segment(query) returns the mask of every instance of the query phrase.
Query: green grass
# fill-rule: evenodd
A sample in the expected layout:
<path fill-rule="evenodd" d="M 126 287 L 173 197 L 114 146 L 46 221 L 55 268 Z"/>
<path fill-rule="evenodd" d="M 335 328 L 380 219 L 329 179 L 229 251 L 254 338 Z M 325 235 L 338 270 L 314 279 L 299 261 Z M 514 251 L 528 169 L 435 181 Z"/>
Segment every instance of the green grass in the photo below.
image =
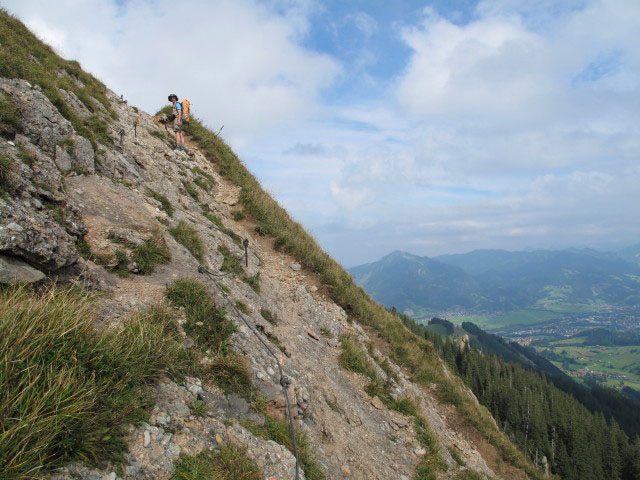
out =
<path fill-rule="evenodd" d="M 130 262 L 127 254 L 124 250 L 117 249 L 115 252 L 115 257 L 116 265 L 110 268 L 110 270 L 120 276 L 125 277 L 129 275 L 129 266 Z"/>
<path fill-rule="evenodd" d="M 226 312 L 216 307 L 204 285 L 196 280 L 184 279 L 175 282 L 168 286 L 165 294 L 167 298 L 174 306 L 184 308 L 187 320 L 183 327 L 185 332 L 195 341 L 197 346 L 203 351 L 207 351 L 212 363 L 204 373 L 219 387 L 227 393 L 235 393 L 243 397 L 256 408 L 261 400 L 258 392 L 251 380 L 252 376 L 243 357 L 234 353 L 228 342 L 230 337 L 236 330 L 234 325 L 226 316 Z"/>
<path fill-rule="evenodd" d="M 184 308 L 187 316 L 187 321 L 184 325 L 185 332 L 195 340 L 196 344 L 204 350 L 210 349 L 215 352 L 223 351 L 228 349 L 227 341 L 235 329 L 233 323 L 226 318 L 226 314 L 223 310 L 216 307 L 204 285 L 196 280 L 184 279 L 173 282 L 167 287 L 166 296 L 173 305 Z"/>
<path fill-rule="evenodd" d="M 160 130 L 156 129 L 147 129 L 147 132 L 152 136 L 164 142 L 166 141 L 166 137 L 165 133 Z"/>
<path fill-rule="evenodd" d="M 328 338 L 333 338 L 333 335 L 331 331 L 326 328 L 320 328 L 319 330 L 322 335 Z"/>
<path fill-rule="evenodd" d="M 93 254 L 89 244 L 82 238 L 81 239 L 77 239 L 75 243 L 76 249 L 79 255 L 86 260 L 92 260 Z"/>
<path fill-rule="evenodd" d="M 201 176 L 197 176 L 193 181 L 193 183 L 202 189 L 206 192 L 208 192 L 213 188 L 214 184 L 210 182 L 207 178 Z"/>
<path fill-rule="evenodd" d="M 204 417 L 206 414 L 206 406 L 205 402 L 196 398 L 191 401 L 189 407 L 192 414 L 197 417 Z"/>
<path fill-rule="evenodd" d="M 11 186 L 10 182 L 11 174 L 14 168 L 14 164 L 13 160 L 9 157 L 0 154 L 0 192 L 8 190 Z"/>
<path fill-rule="evenodd" d="M 170 480 L 264 480 L 264 474 L 252 461 L 247 455 L 246 449 L 230 443 L 221 446 L 218 451 L 205 450 L 193 457 L 182 453 L 175 465 L 175 470 Z"/>
<path fill-rule="evenodd" d="M 203 177 L 207 181 L 210 186 L 214 186 L 216 183 L 214 177 L 197 166 L 190 169 L 194 172 L 194 173 Z"/>
<path fill-rule="evenodd" d="M 152 190 L 149 190 L 147 193 L 148 196 L 154 199 L 161 203 L 161 208 L 169 217 L 173 217 L 174 210 L 170 202 L 167 197 L 163 195 Z"/>
<path fill-rule="evenodd" d="M 59 89 L 64 89 L 74 93 L 91 112 L 96 112 L 96 101 L 105 107 L 109 119 L 116 119 L 117 115 L 106 96 L 106 87 L 96 79 L 82 70 L 78 62 L 61 58 L 47 45 L 42 42 L 19 21 L 4 10 L 0 10 L 0 77 L 21 78 L 41 87 L 43 92 L 64 118 L 71 122 L 77 133 L 88 138 L 96 150 L 96 140 L 110 145 L 111 140 L 107 133 L 106 121 L 95 114 L 87 119 L 81 118 L 65 100 Z M 61 77 L 57 72 L 64 72 Z"/>
<path fill-rule="evenodd" d="M 448 446 L 447 449 L 449 453 L 454 460 L 458 465 L 463 466 L 465 465 L 465 463 L 461 456 L 457 447 L 453 446 Z"/>
<path fill-rule="evenodd" d="M 242 243 L 242 238 L 234 232 L 226 227 L 224 225 L 220 219 L 209 211 L 209 206 L 206 204 L 201 204 L 202 215 L 210 221 L 216 226 L 218 230 L 227 235 L 236 243 L 240 246 Z"/>
<path fill-rule="evenodd" d="M 270 196 L 221 138 L 206 128 L 196 119 L 192 119 L 189 133 L 209 160 L 215 165 L 221 175 L 240 187 L 240 199 L 245 213 L 251 215 L 258 224 L 256 231 L 263 235 L 271 236 L 281 249 L 291 254 L 308 270 L 314 272 L 327 287 L 332 299 L 346 311 L 350 318 L 373 328 L 390 346 L 394 353 L 392 359 L 410 372 L 415 380 L 426 385 L 435 382 L 448 391 L 446 397 L 456 402 L 456 406 L 463 417 L 481 433 L 501 454 L 503 458 L 515 466 L 522 468 L 530 475 L 536 478 L 540 476 L 533 466 L 495 425 L 488 411 L 475 403 L 466 390 L 460 379 L 447 377 L 443 364 L 432 344 L 406 327 L 400 318 L 372 300 L 344 269 L 319 247 L 315 241 L 300 224 L 292 220 L 285 210 Z"/>
<path fill-rule="evenodd" d="M 342 349 L 338 359 L 340 366 L 348 370 L 365 375 L 373 382 L 375 382 L 379 379 L 374 366 L 367 357 L 365 353 L 358 345 L 356 340 L 353 337 L 346 335 L 339 337 Z"/>
<path fill-rule="evenodd" d="M 220 268 L 221 271 L 226 272 L 233 273 L 237 275 L 243 275 L 244 273 L 240 260 L 235 256 L 231 252 L 225 245 L 222 244 L 218 246 L 218 252 L 223 255 L 223 262 Z"/>
<path fill-rule="evenodd" d="M 195 201 L 199 201 L 199 195 L 197 191 L 190 182 L 186 181 L 182 181 L 183 186 L 188 195 L 192 197 Z"/>
<path fill-rule="evenodd" d="M 245 219 L 246 217 L 246 215 L 241 211 L 236 211 L 234 212 L 233 213 L 233 219 L 236 221 L 241 221 Z"/>
<path fill-rule="evenodd" d="M 164 373 L 179 374 L 187 366 L 178 341 L 172 311 L 157 307 L 123 320 L 123 329 L 98 332 L 93 328 L 96 314 L 91 307 L 91 298 L 75 290 L 55 288 L 39 293 L 21 286 L 0 291 L 0 418 L 4 419 L 0 433 L 0 470 L 4 478 L 35 478 L 69 460 L 81 460 L 93 463 L 105 460 L 117 460 L 126 447 L 123 425 L 143 419 L 150 400 L 145 386 Z"/>
<path fill-rule="evenodd" d="M 71 153 L 75 147 L 75 141 L 71 138 L 65 138 L 58 141 L 57 144 L 59 146 L 64 150 L 69 153 Z"/>
<path fill-rule="evenodd" d="M 261 316 L 267 321 L 272 324 L 275 325 L 278 323 L 278 319 L 276 315 L 274 314 L 269 310 L 262 308 L 260 311 Z"/>
<path fill-rule="evenodd" d="M 289 424 L 282 418 L 267 414 L 265 417 L 265 423 L 262 427 L 249 421 L 241 422 L 243 426 L 256 435 L 269 440 L 273 440 L 293 452 L 293 441 L 290 434 Z M 313 456 L 312 451 L 312 447 L 304 433 L 296 429 L 295 435 L 300 463 L 303 471 L 307 480 L 325 480 L 326 476 Z"/>
<path fill-rule="evenodd" d="M 7 98 L 4 94 L 0 94 L 0 135 L 10 138 L 14 138 L 16 133 L 20 133 L 24 130 L 21 121 L 22 115 L 17 105 L 13 102 L 11 98 Z"/>
<path fill-rule="evenodd" d="M 249 309 L 247 305 L 243 302 L 239 300 L 235 302 L 235 304 L 239 311 L 243 313 L 243 314 L 247 314 L 249 313 Z"/>
<path fill-rule="evenodd" d="M 163 239 L 158 234 L 153 238 L 145 240 L 142 245 L 138 246 L 133 249 L 132 260 L 137 263 L 138 267 L 139 273 L 144 275 L 152 273 L 158 265 L 167 264 L 171 259 L 171 254 Z"/>
<path fill-rule="evenodd" d="M 205 250 L 204 244 L 195 229 L 182 220 L 174 227 L 169 229 L 170 233 L 178 243 L 182 244 L 200 263 L 203 262 Z"/>
<path fill-rule="evenodd" d="M 37 158 L 36 154 L 32 150 L 28 149 L 21 143 L 17 143 L 16 146 L 18 150 L 17 157 L 21 160 L 26 164 L 32 167 Z"/>

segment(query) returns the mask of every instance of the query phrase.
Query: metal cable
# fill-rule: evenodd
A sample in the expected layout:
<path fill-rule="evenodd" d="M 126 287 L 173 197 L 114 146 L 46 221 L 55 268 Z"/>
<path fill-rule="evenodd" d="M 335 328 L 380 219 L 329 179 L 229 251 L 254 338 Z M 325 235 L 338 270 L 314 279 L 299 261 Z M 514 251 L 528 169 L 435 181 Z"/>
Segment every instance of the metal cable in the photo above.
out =
<path fill-rule="evenodd" d="M 273 351 L 268 345 L 260 336 L 257 331 L 248 321 L 242 313 L 230 299 L 230 295 L 216 282 L 214 282 L 223 297 L 228 303 L 236 314 L 253 333 L 267 351 L 274 359 L 277 365 L 280 377 L 279 383 L 282 387 L 286 404 L 289 427 L 293 445 L 293 453 L 296 461 L 295 468 L 295 479 L 299 480 L 299 461 L 295 431 L 288 393 L 288 388 L 291 383 L 290 379 L 284 375 L 282 366 L 278 358 Z M 198 268 L 198 272 L 214 277 L 225 277 L 231 273 L 221 274 L 216 274 L 203 267 L 201 264 Z"/>

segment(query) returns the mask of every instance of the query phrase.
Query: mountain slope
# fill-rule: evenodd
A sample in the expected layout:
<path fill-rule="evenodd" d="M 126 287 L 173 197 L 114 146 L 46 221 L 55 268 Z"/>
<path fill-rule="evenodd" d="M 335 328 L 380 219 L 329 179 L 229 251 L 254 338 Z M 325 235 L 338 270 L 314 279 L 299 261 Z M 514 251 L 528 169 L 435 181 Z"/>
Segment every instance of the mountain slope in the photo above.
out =
<path fill-rule="evenodd" d="M 437 309 L 457 305 L 469 308 L 475 307 L 481 303 L 480 286 L 475 279 L 457 267 L 444 264 L 428 258 L 415 256 L 404 252 L 393 252 L 377 262 L 352 268 L 350 272 L 362 287 L 378 301 L 388 306 L 397 306 L 403 308 L 410 308 L 420 305 L 427 305 Z"/>
<path fill-rule="evenodd" d="M 372 301 L 351 279 L 265 191 L 221 139 L 193 120 L 188 137 L 188 154 L 172 150 L 172 139 L 157 120 L 129 105 L 74 63 L 61 59 L 3 10 L 0 14 L 0 225 L 1 282 L 67 283 L 94 294 L 78 300 L 91 329 L 79 330 L 73 342 L 55 340 L 67 357 L 58 370 L 42 369 L 56 381 L 42 383 L 45 398 L 62 394 L 67 364 L 77 365 L 75 385 L 89 384 L 96 375 L 112 372 L 103 391 L 85 390 L 85 401 L 67 398 L 79 413 L 67 417 L 58 407 L 41 416 L 32 402 L 16 410 L 14 399 L 28 390 L 21 382 L 7 382 L 6 378 L 22 378 L 24 361 L 32 370 L 57 359 L 57 355 L 29 356 L 0 364 L 0 412 L 3 425 L 18 426 L 0 436 L 0 478 L 43 476 L 63 465 L 51 478 L 169 478 L 176 469 L 187 474 L 191 464 L 220 468 L 240 462 L 259 477 L 294 478 L 294 463 L 276 357 L 291 384 L 288 390 L 298 436 L 302 478 L 453 478 L 472 474 L 520 478 L 540 475 L 457 378 L 451 374 L 428 341 L 411 333 L 400 320 Z M 42 308 L 41 327 L 70 317 L 53 314 L 51 298 L 27 289 L 28 302 L 1 296 L 3 340 L 8 328 L 24 341 L 20 331 L 32 300 Z M 115 344 L 132 359 L 122 365 L 118 348 L 102 349 L 99 363 L 83 352 L 94 343 L 94 330 L 102 339 L 123 331 Z M 182 365 L 172 362 L 136 377 L 127 391 L 114 379 L 126 377 L 170 351 Z M 249 239 L 246 265 L 241 239 Z M 66 298 L 53 286 L 52 298 Z M 15 354 L 36 349 L 33 342 Z M 295 261 L 303 265 L 301 272 L 289 266 Z M 51 436 L 33 436 L 55 428 Z"/>
<path fill-rule="evenodd" d="M 351 272 L 356 280 L 377 300 L 390 307 L 419 310 L 438 311 L 461 307 L 478 311 L 500 311 L 518 308 L 541 308 L 559 305 L 595 305 L 603 303 L 618 305 L 636 304 L 640 288 L 640 268 L 618 257 L 588 250 L 519 252 L 510 252 L 499 250 L 478 250 L 466 254 L 446 255 L 431 259 L 398 252 L 387 256 L 377 262 L 352 268 Z"/>

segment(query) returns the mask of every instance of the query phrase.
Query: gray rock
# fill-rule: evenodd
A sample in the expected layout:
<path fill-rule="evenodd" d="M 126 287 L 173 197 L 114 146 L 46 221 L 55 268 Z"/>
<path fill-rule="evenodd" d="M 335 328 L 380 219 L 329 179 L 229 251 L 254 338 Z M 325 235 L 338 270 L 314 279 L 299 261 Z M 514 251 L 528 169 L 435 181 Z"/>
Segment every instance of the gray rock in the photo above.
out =
<path fill-rule="evenodd" d="M 72 168 L 72 159 L 68 152 L 62 147 L 56 144 L 55 156 L 54 160 L 58 168 L 63 172 L 68 170 Z"/>
<path fill-rule="evenodd" d="M 73 138 L 75 145 L 72 154 L 72 166 L 75 168 L 93 173 L 95 170 L 95 156 L 93 148 L 90 141 L 82 136 L 74 135 Z"/>
<path fill-rule="evenodd" d="M 300 271 L 302 268 L 300 264 L 298 263 L 292 263 L 288 266 L 294 271 Z"/>
<path fill-rule="evenodd" d="M 0 254 L 0 283 L 4 284 L 25 283 L 31 283 L 39 281 L 45 278 L 45 275 L 40 271 L 32 267 L 26 263 L 18 259 Z"/>

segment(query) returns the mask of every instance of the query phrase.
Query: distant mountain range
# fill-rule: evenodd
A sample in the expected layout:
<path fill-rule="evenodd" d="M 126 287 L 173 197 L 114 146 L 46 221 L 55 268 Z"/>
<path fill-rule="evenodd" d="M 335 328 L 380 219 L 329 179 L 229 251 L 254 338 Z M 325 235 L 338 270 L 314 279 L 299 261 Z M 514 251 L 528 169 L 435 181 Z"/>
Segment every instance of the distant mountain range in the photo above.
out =
<path fill-rule="evenodd" d="M 390 308 L 437 311 L 459 308 L 482 312 L 507 311 L 522 308 L 551 308 L 563 305 L 640 305 L 640 244 L 615 253 L 594 251 L 590 249 L 550 250 L 515 252 L 500 250 L 476 250 L 466 254 L 444 255 L 433 258 L 422 257 L 399 251 L 394 252 L 375 262 L 349 269 L 355 280 L 375 299 Z"/>

